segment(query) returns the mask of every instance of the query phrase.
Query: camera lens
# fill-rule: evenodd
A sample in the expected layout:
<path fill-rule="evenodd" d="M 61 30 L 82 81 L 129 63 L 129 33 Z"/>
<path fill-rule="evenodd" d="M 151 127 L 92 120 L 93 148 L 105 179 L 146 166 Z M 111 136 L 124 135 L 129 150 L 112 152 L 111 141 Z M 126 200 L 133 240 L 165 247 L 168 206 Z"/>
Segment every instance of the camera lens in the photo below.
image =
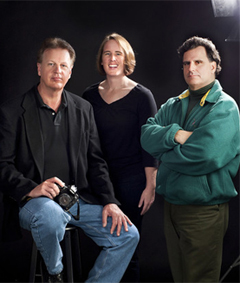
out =
<path fill-rule="evenodd" d="M 64 193 L 60 195 L 59 200 L 58 200 L 60 205 L 62 206 L 66 206 L 67 205 L 71 202 L 71 198 L 68 194 Z"/>

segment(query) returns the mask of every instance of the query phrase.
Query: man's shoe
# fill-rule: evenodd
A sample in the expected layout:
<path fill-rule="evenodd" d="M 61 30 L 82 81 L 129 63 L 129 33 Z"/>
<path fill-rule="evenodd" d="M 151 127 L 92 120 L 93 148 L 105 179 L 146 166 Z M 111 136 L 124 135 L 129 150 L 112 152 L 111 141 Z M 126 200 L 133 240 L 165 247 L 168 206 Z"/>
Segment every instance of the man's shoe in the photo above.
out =
<path fill-rule="evenodd" d="M 60 273 L 56 275 L 49 275 L 48 279 L 48 283 L 64 283 L 62 275 L 62 273 Z"/>

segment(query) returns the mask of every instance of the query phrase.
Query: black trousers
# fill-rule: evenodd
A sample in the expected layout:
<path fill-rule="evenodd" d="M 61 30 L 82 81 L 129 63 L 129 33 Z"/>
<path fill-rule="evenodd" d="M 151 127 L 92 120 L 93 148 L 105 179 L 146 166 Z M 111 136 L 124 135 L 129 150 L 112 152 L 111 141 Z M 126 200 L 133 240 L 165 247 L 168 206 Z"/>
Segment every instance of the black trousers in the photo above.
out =
<path fill-rule="evenodd" d="M 121 178 L 120 180 L 112 179 L 114 187 L 116 198 L 120 201 L 121 205 L 120 207 L 122 210 L 130 219 L 138 229 L 139 233 L 141 233 L 141 229 L 142 221 L 143 216 L 140 215 L 142 208 L 137 207 L 140 200 L 141 195 L 146 186 L 146 178 L 144 173 L 140 173 L 126 178 Z M 135 252 L 125 273 L 121 281 L 122 282 L 140 282 L 140 276 L 139 253 L 139 245 L 138 245 Z"/>

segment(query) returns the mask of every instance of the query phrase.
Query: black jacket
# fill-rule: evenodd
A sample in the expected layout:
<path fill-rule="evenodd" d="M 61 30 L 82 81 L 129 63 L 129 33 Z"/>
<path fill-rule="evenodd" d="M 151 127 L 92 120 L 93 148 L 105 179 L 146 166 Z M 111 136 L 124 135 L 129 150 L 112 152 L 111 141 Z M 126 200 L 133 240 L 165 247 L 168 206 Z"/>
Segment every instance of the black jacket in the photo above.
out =
<path fill-rule="evenodd" d="M 43 145 L 40 127 L 40 123 L 35 96 L 36 87 L 34 87 L 23 95 L 6 102 L 0 106 L 0 189 L 3 194 L 4 210 L 4 216 L 3 239 L 10 239 L 20 235 L 20 230 L 18 215 L 18 206 L 23 197 L 35 187 L 43 181 Z M 120 203 L 115 199 L 113 188 L 109 178 L 107 165 L 102 156 L 97 130 L 91 105 L 86 101 L 79 97 L 65 90 L 68 106 L 69 136 L 69 149 L 71 166 L 80 197 L 88 203 L 105 205 L 109 203 Z"/>

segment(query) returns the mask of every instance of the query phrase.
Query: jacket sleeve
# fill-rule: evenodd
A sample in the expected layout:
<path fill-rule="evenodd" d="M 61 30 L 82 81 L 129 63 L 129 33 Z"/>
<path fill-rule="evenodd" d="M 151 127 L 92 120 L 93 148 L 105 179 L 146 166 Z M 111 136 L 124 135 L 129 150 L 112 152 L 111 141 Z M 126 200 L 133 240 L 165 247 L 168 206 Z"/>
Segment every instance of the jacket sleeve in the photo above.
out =
<path fill-rule="evenodd" d="M 1 192 L 10 197 L 15 201 L 20 202 L 23 196 L 24 196 L 38 184 L 28 178 L 23 174 L 24 170 L 29 169 L 22 165 L 21 172 L 18 169 L 16 165 L 17 163 L 21 163 L 21 157 L 17 156 L 17 151 L 21 148 L 20 135 L 17 129 L 22 124 L 20 116 L 16 109 L 7 108 L 1 107 L 0 110 L 0 175 L 0 188 Z M 29 163 L 29 168 L 33 163 Z"/>
<path fill-rule="evenodd" d="M 161 106 L 154 118 L 152 117 L 148 119 L 146 124 L 142 126 L 141 135 L 141 144 L 144 149 L 154 157 L 159 160 L 161 160 L 162 155 L 167 152 L 175 148 L 179 144 L 174 141 L 175 134 L 178 130 L 183 129 L 176 123 L 167 124 L 168 118 L 167 109 L 172 102 L 170 100 Z"/>
<path fill-rule="evenodd" d="M 202 175 L 211 173 L 227 165 L 234 159 L 239 159 L 240 149 L 240 141 L 239 110 L 234 100 L 230 98 L 224 99 L 225 98 L 219 100 L 216 104 L 214 104 L 210 111 L 203 119 L 199 125 L 199 127 L 195 129 L 193 133 L 186 142 L 182 145 L 179 144 L 170 150 L 166 152 L 161 156 L 161 160 L 167 168 L 183 174 L 194 175 Z"/>

